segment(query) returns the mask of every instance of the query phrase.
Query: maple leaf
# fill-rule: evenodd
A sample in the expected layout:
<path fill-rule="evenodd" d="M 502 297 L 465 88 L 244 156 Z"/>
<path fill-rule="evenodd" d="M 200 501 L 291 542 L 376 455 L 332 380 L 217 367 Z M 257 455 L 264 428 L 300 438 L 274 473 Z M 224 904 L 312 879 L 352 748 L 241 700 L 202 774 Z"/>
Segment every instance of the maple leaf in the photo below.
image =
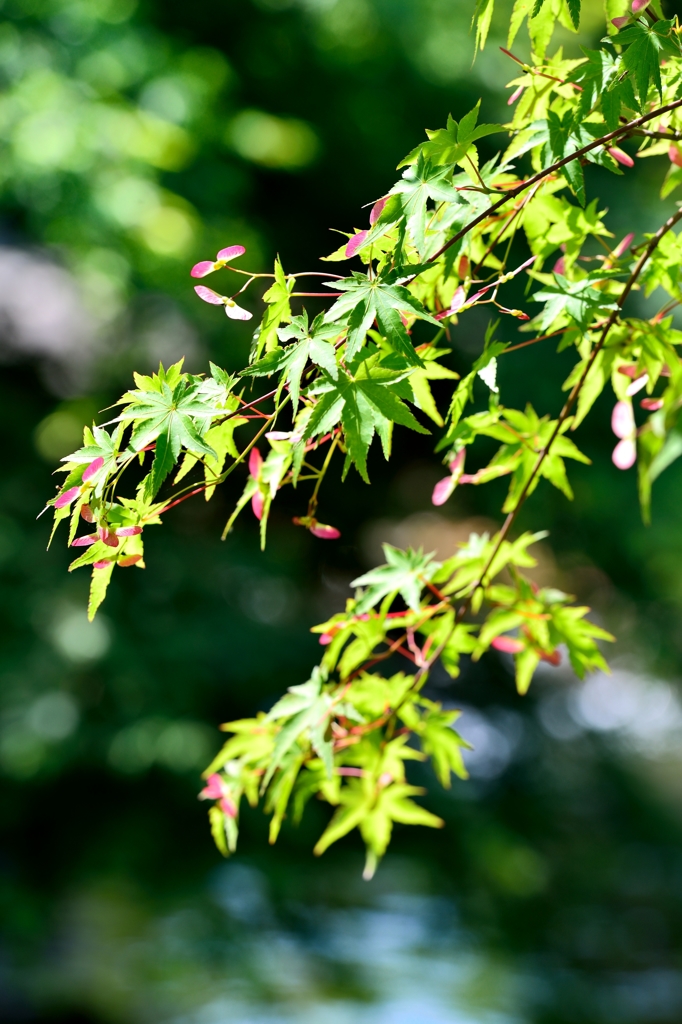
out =
<path fill-rule="evenodd" d="M 423 254 L 425 247 L 425 239 L 427 220 L 427 203 L 429 199 L 436 202 L 467 206 L 467 202 L 452 184 L 451 166 L 439 166 L 439 161 L 435 161 L 435 166 L 420 153 L 415 164 L 407 167 L 401 180 L 394 185 L 389 194 L 399 196 L 408 230 L 419 253 Z M 428 142 L 425 146 L 434 145 Z"/>
<path fill-rule="evenodd" d="M 440 567 L 440 563 L 434 562 L 432 554 L 425 555 L 421 550 L 417 551 L 410 549 L 403 551 L 385 543 L 382 548 L 388 564 L 375 568 L 352 581 L 351 586 L 367 587 L 356 607 L 357 613 L 362 613 L 373 607 L 386 596 L 393 592 L 400 593 L 408 607 L 415 611 L 419 609 L 420 596 L 425 583 L 430 580 Z"/>
<path fill-rule="evenodd" d="M 326 679 L 326 672 L 315 666 L 311 678 L 306 683 L 288 688 L 288 692 L 275 704 L 266 717 L 268 721 L 277 721 L 285 720 L 277 734 L 270 762 L 260 790 L 264 791 L 283 760 L 304 732 L 308 733 L 312 747 L 324 763 L 328 777 L 331 777 L 333 766 L 331 741 L 325 738 L 329 716 L 332 708 L 332 698 L 322 689 Z"/>
<path fill-rule="evenodd" d="M 336 380 L 327 380 L 311 389 L 309 393 L 323 394 L 307 424 L 304 439 L 329 432 L 337 423 L 341 422 L 349 459 L 355 464 L 364 480 L 369 483 L 366 468 L 367 454 L 375 432 L 380 436 L 385 456 L 389 458 L 392 424 L 397 423 L 421 433 L 429 432 L 419 424 L 398 394 L 397 382 L 402 376 L 401 372 L 384 376 L 352 376 L 340 369 Z"/>
<path fill-rule="evenodd" d="M 265 312 L 261 323 L 254 333 L 250 355 L 250 361 L 257 360 L 265 349 L 267 353 L 278 346 L 277 329 L 282 322 L 287 323 L 291 321 L 290 295 L 295 283 L 294 278 L 286 278 L 279 256 L 274 262 L 274 281 L 270 288 L 263 294 L 263 300 L 268 306 Z"/>
<path fill-rule="evenodd" d="M 347 317 L 348 328 L 346 358 L 351 359 L 362 346 L 368 330 L 376 318 L 380 330 L 395 350 L 404 356 L 411 365 L 422 365 L 399 314 L 415 316 L 440 328 L 439 323 L 407 289 L 400 284 L 401 276 L 395 272 L 373 277 L 355 271 L 350 278 L 332 282 L 328 286 L 344 293 L 325 314 L 326 323 L 335 323 Z M 402 280 L 419 271 L 419 267 L 403 268 Z"/>
<path fill-rule="evenodd" d="M 610 276 L 618 276 L 618 272 L 597 271 L 578 281 L 570 281 L 561 274 L 554 273 L 555 284 L 547 286 L 532 296 L 533 300 L 546 303 L 545 308 L 536 320 L 540 330 L 547 330 L 560 316 L 565 315 L 585 330 L 596 314 L 617 309 L 617 304 L 609 299 L 608 295 L 594 287 L 596 283 Z"/>
<path fill-rule="evenodd" d="M 262 359 L 241 371 L 241 376 L 268 376 L 274 373 L 281 373 L 281 383 L 288 383 L 294 411 L 299 402 L 301 376 L 309 361 L 322 368 L 335 380 L 337 373 L 337 366 L 334 347 L 330 340 L 338 337 L 342 330 L 334 323 L 326 323 L 322 314 L 318 315 L 309 328 L 307 311 L 300 316 L 294 317 L 291 324 L 277 330 L 280 343 L 295 339 L 297 344 L 289 346 L 283 350 L 279 348 L 269 353 Z"/>
<path fill-rule="evenodd" d="M 491 134 L 506 130 L 499 124 L 476 124 L 480 108 L 480 99 L 475 107 L 458 122 L 449 114 L 445 129 L 426 130 L 429 141 L 418 146 L 399 164 L 398 168 L 418 162 L 420 156 L 437 164 L 453 165 L 462 161 L 469 150 L 477 140 Z"/>
<path fill-rule="evenodd" d="M 162 380 L 159 387 L 128 392 L 121 401 L 128 404 L 115 422 L 132 423 L 133 427 L 130 443 L 131 450 L 140 451 L 155 441 L 155 453 L 153 465 L 145 486 L 145 496 L 150 499 L 155 495 L 175 464 L 183 447 L 193 454 L 210 456 L 217 460 L 217 454 L 202 436 L 212 417 L 221 413 L 220 403 L 213 394 L 202 391 L 202 383 L 189 382 L 184 375 L 172 389 L 167 380 Z"/>
<path fill-rule="evenodd" d="M 651 83 L 655 87 L 662 100 L 662 86 L 660 70 L 660 61 L 664 55 L 680 56 L 679 43 L 673 42 L 672 31 L 673 21 L 658 20 L 652 25 L 646 24 L 641 20 L 637 20 L 615 35 L 611 41 L 626 47 L 621 56 L 622 64 L 634 79 L 641 105 L 645 105 Z"/>

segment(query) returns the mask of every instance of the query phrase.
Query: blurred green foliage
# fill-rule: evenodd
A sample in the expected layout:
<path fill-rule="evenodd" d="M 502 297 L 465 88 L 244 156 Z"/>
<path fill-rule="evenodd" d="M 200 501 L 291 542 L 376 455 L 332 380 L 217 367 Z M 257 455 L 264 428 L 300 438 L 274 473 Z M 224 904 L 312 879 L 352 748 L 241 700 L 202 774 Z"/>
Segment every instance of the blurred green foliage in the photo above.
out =
<path fill-rule="evenodd" d="M 491 656 L 433 694 L 465 709 L 461 730 L 475 743 L 471 779 L 429 803 L 448 824 L 438 835 L 396 836 L 395 852 L 372 884 L 360 883 L 361 851 L 353 841 L 316 863 L 308 853 L 325 820 L 315 806 L 299 831 L 285 827 L 276 853 L 265 852 L 265 818 L 247 814 L 240 859 L 220 866 L 198 802 L 199 771 L 219 743 L 216 723 L 269 706 L 284 687 L 305 679 L 318 650 L 307 628 L 343 604 L 349 580 L 374 563 L 377 540 L 451 546 L 498 505 L 495 489 L 460 496 L 450 520 L 425 512 L 439 471 L 428 444 L 403 434 L 398 464 L 371 463 L 372 489 L 356 480 L 328 495 L 344 539 L 331 551 L 290 527 L 285 502 L 262 555 L 255 527 L 246 522 L 222 545 L 218 534 L 242 480 L 210 503 L 185 503 L 148 542 L 149 568 L 116 581 L 102 618 L 88 626 L 84 613 L 87 578 L 64 576 L 68 552 L 44 551 L 49 527 L 34 518 L 52 487 L 50 473 L 80 427 L 115 396 L 133 368 L 186 351 L 196 365 L 210 352 L 235 361 L 249 339 L 194 300 L 187 271 L 192 262 L 239 240 L 256 268 L 276 251 L 299 265 L 336 246 L 327 229 L 366 221 L 359 208 L 391 184 L 394 164 L 432 127 L 469 109 L 482 91 L 487 121 L 503 120 L 508 69 L 493 37 L 475 66 L 466 0 L 210 0 L 200 6 L 97 0 L 5 0 L 0 31 L 1 258 L 28 258 L 14 293 L 2 277 L 3 325 L 13 297 L 25 303 L 3 329 L 1 518 L 0 809 L 0 1008 L 9 1021 L 128 1022 L 422 1021 L 661 1022 L 680 1018 L 682 866 L 679 776 L 682 541 L 678 468 L 661 479 L 650 531 L 640 525 L 634 481 L 610 466 L 609 408 L 599 406 L 584 445 L 596 467 L 575 473 L 578 517 L 548 490 L 539 492 L 542 524 L 553 523 L 543 563 L 620 635 L 615 674 L 577 690 L 568 677 L 547 672 L 528 699 L 517 698 L 506 662 Z M 47 263 L 72 275 L 82 347 L 59 353 L 19 328 L 54 295 L 40 284 Z M 648 228 L 650 161 L 608 188 L 613 231 Z M 525 354 L 502 386 L 520 392 L 531 374 L 546 405 L 557 394 L 563 368 L 538 347 Z M 487 324 L 455 334 L 454 368 L 468 368 Z M 535 527 L 531 504 L 521 526 Z"/>

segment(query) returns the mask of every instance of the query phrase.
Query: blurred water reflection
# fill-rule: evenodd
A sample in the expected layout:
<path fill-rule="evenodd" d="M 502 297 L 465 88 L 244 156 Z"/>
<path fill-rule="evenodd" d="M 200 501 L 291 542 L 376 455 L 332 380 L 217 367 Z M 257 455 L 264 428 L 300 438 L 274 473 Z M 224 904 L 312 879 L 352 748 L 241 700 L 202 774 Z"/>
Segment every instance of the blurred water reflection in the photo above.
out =
<path fill-rule="evenodd" d="M 52 947 L 41 971 L 31 981 L 32 992 L 50 1003 L 75 1002 L 103 1019 L 181 1024 L 393 1024 L 512 1024 L 523 1019 L 519 1012 L 523 988 L 507 963 L 484 952 L 458 927 L 455 907 L 446 899 L 396 888 L 394 884 L 419 876 L 419 867 L 388 859 L 381 884 L 368 887 L 361 905 L 330 906 L 291 899 L 285 907 L 290 926 L 284 929 L 272 905 L 266 877 L 246 860 L 229 863 L 207 877 L 205 891 L 156 913 L 138 890 L 115 882 L 103 883 L 68 898 L 59 910 Z M 346 891 L 357 896 L 357 865 L 347 868 Z"/>

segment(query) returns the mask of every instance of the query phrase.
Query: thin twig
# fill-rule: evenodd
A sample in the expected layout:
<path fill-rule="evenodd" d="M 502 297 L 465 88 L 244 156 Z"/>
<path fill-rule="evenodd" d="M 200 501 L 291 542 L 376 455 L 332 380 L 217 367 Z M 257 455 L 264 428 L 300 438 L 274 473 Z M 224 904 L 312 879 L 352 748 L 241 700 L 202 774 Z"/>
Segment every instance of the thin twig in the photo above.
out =
<path fill-rule="evenodd" d="M 633 136 L 640 136 L 662 140 L 666 140 L 677 141 L 682 139 L 682 131 L 676 130 L 670 130 L 669 132 L 655 131 L 644 129 L 639 129 L 632 132 Z"/>
<path fill-rule="evenodd" d="M 682 219 L 682 208 L 666 221 L 652 237 L 636 264 L 613 310 L 603 328 L 598 342 L 594 347 L 581 375 L 571 391 L 560 413 L 551 436 L 542 450 L 513 510 L 509 513 L 499 533 L 496 545 L 480 575 L 477 586 L 482 584 L 501 546 L 527 497 L 532 486 L 553 444 L 560 432 L 580 394 L 591 369 L 604 346 L 608 335 L 618 318 L 624 304 L 646 263 L 666 233 L 678 222 Z"/>
<path fill-rule="evenodd" d="M 571 330 L 577 330 L 577 328 L 572 328 L 561 328 L 560 330 L 547 334 L 538 337 L 509 347 L 498 353 L 498 357 L 540 342 L 566 333 Z"/>
<path fill-rule="evenodd" d="M 477 270 L 483 266 L 486 258 L 491 254 L 506 232 L 528 203 L 533 198 L 538 189 L 533 189 L 511 213 L 505 222 L 493 241 L 489 244 L 488 248 L 484 254 L 471 270 L 472 278 Z"/>

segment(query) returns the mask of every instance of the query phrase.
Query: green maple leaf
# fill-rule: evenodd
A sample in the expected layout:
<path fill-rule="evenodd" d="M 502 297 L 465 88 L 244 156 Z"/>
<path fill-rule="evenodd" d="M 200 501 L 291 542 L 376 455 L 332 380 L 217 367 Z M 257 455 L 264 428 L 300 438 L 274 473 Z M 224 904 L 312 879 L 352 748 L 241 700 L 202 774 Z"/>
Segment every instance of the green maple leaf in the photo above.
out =
<path fill-rule="evenodd" d="M 641 104 L 645 104 L 651 83 L 655 87 L 662 100 L 662 85 L 660 71 L 660 62 L 664 54 L 680 57 L 679 43 L 673 43 L 671 31 L 673 25 L 672 21 L 659 20 L 652 25 L 646 24 L 639 19 L 611 38 L 611 42 L 626 46 L 621 58 L 622 64 L 634 79 Z"/>
<path fill-rule="evenodd" d="M 446 711 L 438 704 L 422 700 L 428 711 L 422 720 L 419 732 L 422 749 L 426 755 L 430 757 L 436 774 L 444 788 L 450 788 L 452 771 L 461 779 L 469 778 L 462 756 L 462 749 L 471 749 L 470 745 L 454 730 L 453 725 L 462 712 L 458 711 Z"/>
<path fill-rule="evenodd" d="M 603 126 L 594 122 L 584 122 L 578 111 L 568 110 L 560 117 L 555 111 L 549 110 L 547 116 L 547 126 L 549 149 L 549 161 L 560 160 L 570 156 L 591 143 L 603 133 Z M 561 173 L 567 181 L 583 208 L 586 202 L 584 175 L 580 160 L 574 159 L 561 166 Z M 622 173 L 617 163 L 604 148 L 600 147 L 587 153 L 584 159 L 606 167 L 616 173 Z M 545 149 L 545 162 L 547 162 L 547 153 Z"/>
<path fill-rule="evenodd" d="M 579 103 L 578 110 L 581 117 L 589 113 L 599 101 L 602 94 L 608 90 L 618 73 L 618 58 L 606 49 L 592 50 L 581 46 L 587 60 L 572 70 L 566 77 L 566 81 L 581 85 L 582 90 L 579 96 Z"/>
<path fill-rule="evenodd" d="M 370 810 L 373 800 L 373 794 L 369 793 L 359 782 L 352 780 L 349 784 L 343 787 L 339 795 L 340 805 L 337 809 L 331 821 L 314 847 L 314 854 L 319 856 L 330 846 L 358 826 Z"/>
<path fill-rule="evenodd" d="M 437 361 L 440 357 L 448 354 L 450 350 L 444 350 L 430 347 L 421 353 L 424 363 L 424 369 L 416 368 L 410 373 L 409 382 L 415 397 L 415 403 L 433 422 L 442 427 L 444 423 L 436 405 L 429 383 L 430 380 L 446 379 L 453 380 L 459 379 L 459 374 L 443 366 Z"/>
<path fill-rule="evenodd" d="M 396 592 L 400 594 L 408 607 L 415 611 L 419 609 L 421 592 L 424 586 L 440 568 L 440 563 L 434 562 L 432 555 L 410 549 L 403 551 L 385 543 L 382 548 L 388 564 L 373 569 L 352 581 L 351 586 L 367 587 L 356 607 L 357 613 L 364 613 L 377 604 L 390 593 Z"/>
<path fill-rule="evenodd" d="M 216 458 L 208 455 L 204 456 L 204 475 L 206 486 L 204 493 L 205 500 L 209 501 L 215 492 L 216 484 L 222 472 L 228 454 L 234 459 L 239 459 L 239 453 L 234 440 L 234 430 L 249 421 L 246 417 L 232 415 L 224 421 L 209 429 L 204 436 L 206 443 L 216 451 Z M 196 464 L 198 457 L 187 452 L 180 468 L 174 479 L 175 485 L 184 478 Z"/>
<path fill-rule="evenodd" d="M 147 478 L 145 493 L 147 498 L 153 497 L 175 464 L 183 447 L 193 454 L 209 456 L 217 460 L 217 453 L 201 436 L 213 416 L 220 414 L 222 410 L 214 395 L 202 392 L 202 383 L 191 383 L 183 376 L 172 389 L 167 381 L 161 381 L 159 389 L 130 391 L 121 401 L 128 404 L 116 421 L 123 423 L 133 423 L 133 429 L 129 444 L 132 450 L 139 451 L 155 441 L 155 456 L 151 471 Z"/>
<path fill-rule="evenodd" d="M 260 325 L 254 334 L 250 356 L 250 361 L 258 359 L 264 350 L 268 352 L 278 347 L 277 329 L 282 322 L 291 322 L 290 294 L 293 289 L 295 282 L 293 278 L 287 279 L 280 260 L 277 256 L 274 266 L 274 273 L 275 279 L 272 285 L 263 295 L 263 301 L 268 305 Z"/>
<path fill-rule="evenodd" d="M 556 643 L 565 643 L 573 669 L 580 678 L 584 678 L 586 671 L 593 670 L 608 671 L 608 667 L 596 643 L 597 639 L 613 642 L 615 638 L 609 633 L 585 618 L 589 608 L 557 604 L 550 607 L 551 615 L 551 632 Z M 538 596 L 542 598 L 542 590 Z"/>
<path fill-rule="evenodd" d="M 556 112 L 549 110 L 547 114 L 547 125 L 549 137 L 549 147 L 553 161 L 560 160 L 574 153 L 592 140 L 591 136 L 585 136 L 581 125 L 576 123 L 573 111 L 569 110 L 561 118 Z M 561 168 L 562 175 L 566 178 L 581 206 L 585 207 L 586 197 L 583 171 L 580 161 L 576 159 L 570 161 Z"/>
<path fill-rule="evenodd" d="M 265 718 L 270 721 L 286 720 L 277 734 L 269 765 L 260 788 L 264 791 L 274 774 L 302 735 L 307 731 L 312 747 L 323 762 L 328 778 L 332 777 L 333 765 L 331 740 L 325 738 L 329 717 L 332 707 L 331 697 L 322 690 L 327 674 L 316 666 L 310 680 L 303 684 L 289 688 L 288 693 L 276 703 Z"/>
<path fill-rule="evenodd" d="M 449 114 L 445 129 L 426 130 L 429 141 L 418 146 L 397 166 L 400 167 L 416 163 L 420 156 L 437 164 L 453 165 L 463 160 L 471 146 L 479 139 L 491 134 L 506 130 L 500 124 L 485 124 L 477 125 L 480 103 L 480 99 L 475 107 L 458 122 Z"/>
<path fill-rule="evenodd" d="M 439 827 L 443 827 L 443 821 L 413 802 L 410 797 L 423 794 L 424 790 L 399 781 L 378 790 L 371 777 L 363 780 L 352 780 L 340 790 L 338 798 L 339 806 L 329 824 L 315 846 L 314 853 L 319 856 L 334 843 L 358 826 L 367 847 L 367 860 L 364 875 L 366 879 L 371 878 L 381 857 L 389 844 L 393 822 Z"/>
<path fill-rule="evenodd" d="M 399 314 L 415 316 L 438 327 L 440 323 L 432 317 L 415 297 L 399 283 L 400 279 L 395 273 L 370 278 L 368 274 L 354 272 L 352 277 L 332 282 L 331 287 L 344 293 L 327 312 L 324 319 L 328 323 L 335 323 L 347 317 L 348 331 L 346 353 L 347 360 L 352 358 L 362 346 L 367 332 L 376 318 L 380 330 L 395 350 L 406 358 L 411 365 L 422 365 Z M 403 275 L 403 279 L 419 271 L 420 267 L 408 267 Z"/>
<path fill-rule="evenodd" d="M 380 436 L 385 456 L 390 457 L 391 425 L 397 423 L 421 433 L 429 433 L 416 420 L 397 392 L 402 373 L 388 374 L 379 372 L 380 376 L 362 376 L 352 377 L 339 368 L 336 380 L 327 379 L 308 393 L 321 393 L 322 397 L 314 409 L 306 428 L 304 439 L 329 432 L 341 421 L 349 459 L 355 464 L 364 480 L 369 483 L 366 467 L 367 453 L 376 431 Z"/>
<path fill-rule="evenodd" d="M 472 484 L 483 484 L 504 475 L 512 474 L 509 491 L 503 507 L 505 513 L 515 508 L 520 495 L 533 475 L 540 451 L 546 446 L 553 434 L 556 423 L 547 417 L 539 418 L 529 404 L 524 412 L 511 409 L 498 409 L 494 414 L 484 413 L 476 414 L 461 422 L 453 437 L 469 443 L 479 434 L 504 442 L 487 466 L 479 470 L 471 480 Z M 573 496 L 567 477 L 563 459 L 568 458 L 590 464 L 590 460 L 562 432 L 554 441 L 550 452 L 545 458 L 531 485 L 529 494 L 535 489 L 540 477 L 545 477 L 571 500 Z M 569 426 L 566 422 L 563 431 Z"/>
<path fill-rule="evenodd" d="M 397 707 L 401 702 L 413 684 L 413 677 L 398 673 L 388 679 L 377 675 L 365 672 L 351 683 L 347 693 L 348 704 L 360 714 L 360 721 L 372 721 L 383 715 L 388 709 Z"/>
<path fill-rule="evenodd" d="M 97 496 L 101 496 L 104 485 L 109 475 L 116 469 L 121 452 L 121 444 L 124 427 L 122 423 L 110 434 L 101 427 L 93 425 L 92 429 L 85 427 L 84 432 L 84 446 L 61 460 L 65 465 L 65 470 L 70 471 L 80 465 L 88 464 L 100 456 L 104 461 L 103 470 L 94 489 Z"/>
<path fill-rule="evenodd" d="M 104 600 L 113 571 L 115 562 L 111 561 L 106 567 L 97 569 L 93 568 L 91 579 L 87 612 L 88 621 L 93 621 L 99 607 Z"/>
<path fill-rule="evenodd" d="M 292 402 L 295 411 L 299 401 L 301 376 L 309 360 L 321 367 L 335 380 L 338 372 L 334 347 L 330 340 L 338 337 L 341 329 L 335 324 L 326 323 L 321 313 L 309 327 L 307 313 L 304 309 L 302 316 L 294 317 L 291 324 L 277 331 L 280 343 L 295 339 L 297 343 L 286 348 L 274 350 L 256 363 L 241 372 L 241 376 L 268 376 L 274 373 L 281 373 L 281 382 L 289 384 Z"/>
<path fill-rule="evenodd" d="M 134 379 L 140 391 L 152 391 L 161 392 L 164 383 L 173 389 L 182 379 L 186 379 L 188 375 L 182 373 L 182 368 L 184 361 L 184 357 L 180 360 L 166 369 L 160 362 L 158 372 L 150 376 L 133 373 Z"/>
<path fill-rule="evenodd" d="M 579 27 L 581 0 L 566 0 L 567 5 L 572 24 L 576 31 Z M 537 17 L 544 6 L 545 0 L 535 0 L 535 2 L 531 16 L 533 18 Z"/>
<path fill-rule="evenodd" d="M 469 205 L 452 184 L 451 166 L 439 166 L 437 160 L 435 166 L 420 153 L 415 165 L 409 165 L 404 172 L 401 180 L 394 185 L 389 194 L 399 196 L 409 232 L 420 255 L 424 251 L 427 220 L 427 203 L 430 199 L 437 203 L 448 203 L 462 206 Z M 426 143 L 427 148 L 435 143 Z"/>
<path fill-rule="evenodd" d="M 367 846 L 367 857 L 363 877 L 367 880 L 373 877 L 379 861 L 385 852 L 390 841 L 394 823 L 421 825 L 434 828 L 440 828 L 444 826 L 443 820 L 415 803 L 410 797 L 425 794 L 423 788 L 400 782 L 388 786 L 381 790 L 374 806 L 362 818 L 359 824 L 361 834 Z"/>
<path fill-rule="evenodd" d="M 591 320 L 596 314 L 614 310 L 618 307 L 605 293 L 595 288 L 594 284 L 608 276 L 613 276 L 617 274 L 601 271 L 590 275 L 579 281 L 569 281 L 563 275 L 554 274 L 555 284 L 532 295 L 533 301 L 546 302 L 545 308 L 538 318 L 538 325 L 541 330 L 547 330 L 559 316 L 566 315 L 584 330 L 588 327 Z"/>

